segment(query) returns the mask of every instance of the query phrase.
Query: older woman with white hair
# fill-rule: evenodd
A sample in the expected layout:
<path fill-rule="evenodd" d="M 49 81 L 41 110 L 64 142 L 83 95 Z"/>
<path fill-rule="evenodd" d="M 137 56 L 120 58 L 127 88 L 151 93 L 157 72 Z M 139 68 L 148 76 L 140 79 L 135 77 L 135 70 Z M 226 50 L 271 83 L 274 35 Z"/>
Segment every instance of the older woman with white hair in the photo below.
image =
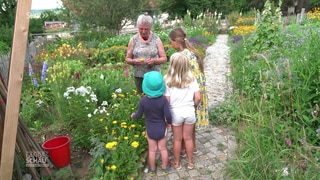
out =
<path fill-rule="evenodd" d="M 145 73 L 151 71 L 161 71 L 161 64 L 167 63 L 167 57 L 161 39 L 157 35 L 152 32 L 153 20 L 151 16 L 147 14 L 143 14 L 138 17 L 137 22 L 138 33 L 132 36 L 128 44 L 128 48 L 126 56 L 126 63 L 132 65 L 135 84 L 137 89 L 137 93 L 142 94 L 142 84 L 143 78 Z"/>

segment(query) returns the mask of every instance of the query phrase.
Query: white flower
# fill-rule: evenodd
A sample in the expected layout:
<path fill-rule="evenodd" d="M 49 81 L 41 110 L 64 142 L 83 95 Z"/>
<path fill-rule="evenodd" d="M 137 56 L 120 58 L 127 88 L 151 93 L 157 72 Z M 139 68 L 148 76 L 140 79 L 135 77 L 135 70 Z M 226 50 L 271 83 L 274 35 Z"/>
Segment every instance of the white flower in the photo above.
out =
<path fill-rule="evenodd" d="M 105 107 L 102 107 L 102 109 L 100 111 L 101 114 L 106 113 L 107 113 L 107 111 Z"/>
<path fill-rule="evenodd" d="M 122 92 L 121 88 L 119 88 L 114 91 L 117 93 L 121 93 Z"/>
<path fill-rule="evenodd" d="M 89 103 L 91 101 L 88 99 L 86 99 L 86 102 Z"/>
<path fill-rule="evenodd" d="M 92 115 L 90 113 L 87 115 L 89 119 L 90 117 L 91 119 Z"/>
<path fill-rule="evenodd" d="M 99 109 L 95 109 L 93 113 L 94 114 L 96 114 L 98 110 Z"/>
<path fill-rule="evenodd" d="M 230 30 L 237 28 L 237 26 L 230 26 L 229 29 Z"/>
<path fill-rule="evenodd" d="M 289 167 L 285 167 L 282 171 L 282 176 L 285 177 L 289 175 L 288 168 Z"/>
<path fill-rule="evenodd" d="M 93 93 L 91 94 L 90 95 L 92 103 L 93 102 L 97 102 L 98 101 L 97 96 Z"/>
<path fill-rule="evenodd" d="M 63 96 L 66 98 L 70 97 L 69 96 L 69 93 L 68 92 L 64 92 Z"/>
<path fill-rule="evenodd" d="M 103 101 L 101 105 L 102 106 L 108 106 L 108 102 L 107 101 Z"/>
<path fill-rule="evenodd" d="M 104 75 L 102 73 L 100 76 L 100 79 L 104 80 L 102 79 L 104 79 Z"/>
<path fill-rule="evenodd" d="M 119 104 L 115 104 L 111 107 L 114 108 L 120 107 L 119 106 Z"/>
<path fill-rule="evenodd" d="M 68 87 L 66 92 L 71 93 L 69 92 L 74 92 L 75 90 L 75 88 L 73 87 Z"/>
<path fill-rule="evenodd" d="M 80 94 L 81 96 L 85 96 L 86 94 L 90 94 L 91 88 L 90 89 L 88 88 L 83 87 L 85 86 L 81 86 L 75 90 L 75 94 L 77 95 Z"/>
<path fill-rule="evenodd" d="M 42 106 L 40 105 L 44 103 L 43 102 L 42 100 L 37 100 L 35 101 L 37 106 L 38 107 Z"/>

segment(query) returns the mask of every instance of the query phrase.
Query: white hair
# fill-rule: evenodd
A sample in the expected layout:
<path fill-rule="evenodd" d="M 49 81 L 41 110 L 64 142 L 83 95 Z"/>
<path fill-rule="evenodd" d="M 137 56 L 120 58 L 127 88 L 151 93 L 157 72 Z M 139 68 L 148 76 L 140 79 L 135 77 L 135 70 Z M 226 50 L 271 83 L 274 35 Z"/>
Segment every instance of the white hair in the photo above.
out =
<path fill-rule="evenodd" d="M 153 20 L 151 16 L 149 15 L 147 14 L 149 13 L 147 13 L 139 15 L 138 19 L 137 20 L 137 26 L 139 26 L 141 24 L 146 24 L 150 25 L 150 28 L 154 27 L 153 26 Z"/>

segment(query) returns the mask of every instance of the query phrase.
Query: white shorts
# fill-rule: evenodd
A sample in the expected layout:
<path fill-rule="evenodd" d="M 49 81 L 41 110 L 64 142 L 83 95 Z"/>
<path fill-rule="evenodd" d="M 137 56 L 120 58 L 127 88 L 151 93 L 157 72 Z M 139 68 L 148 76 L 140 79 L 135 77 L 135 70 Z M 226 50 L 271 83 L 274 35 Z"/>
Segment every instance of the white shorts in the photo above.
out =
<path fill-rule="evenodd" d="M 183 123 L 188 124 L 194 124 L 196 123 L 196 119 L 195 110 L 192 106 L 191 108 L 187 107 L 189 108 L 175 108 L 171 109 L 172 119 L 172 125 L 175 126 L 181 126 Z"/>

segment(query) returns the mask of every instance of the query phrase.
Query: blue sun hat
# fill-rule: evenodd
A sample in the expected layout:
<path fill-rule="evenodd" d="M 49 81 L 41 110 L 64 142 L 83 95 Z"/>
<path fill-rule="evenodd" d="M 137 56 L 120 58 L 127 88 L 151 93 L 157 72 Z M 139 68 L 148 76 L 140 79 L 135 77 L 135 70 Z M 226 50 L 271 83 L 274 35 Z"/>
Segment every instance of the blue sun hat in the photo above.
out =
<path fill-rule="evenodd" d="M 151 71 L 146 73 L 145 72 L 142 84 L 142 89 L 145 94 L 150 97 L 155 98 L 162 96 L 166 89 L 166 86 L 162 76 L 160 72 L 156 71 Z"/>

